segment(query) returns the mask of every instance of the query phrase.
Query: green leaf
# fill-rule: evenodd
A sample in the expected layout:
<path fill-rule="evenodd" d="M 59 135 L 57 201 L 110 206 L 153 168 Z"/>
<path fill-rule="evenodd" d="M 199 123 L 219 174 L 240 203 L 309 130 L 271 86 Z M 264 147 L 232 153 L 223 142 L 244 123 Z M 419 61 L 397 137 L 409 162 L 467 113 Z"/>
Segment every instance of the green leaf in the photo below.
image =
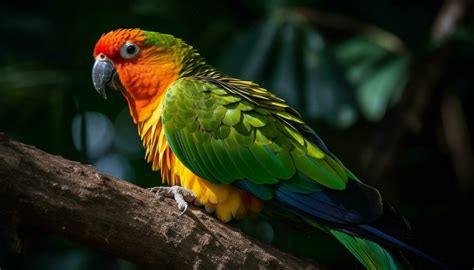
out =
<path fill-rule="evenodd" d="M 338 59 L 345 69 L 346 77 L 356 89 L 357 102 L 360 110 L 363 116 L 370 121 L 379 121 L 383 116 L 388 107 L 398 98 L 405 84 L 407 75 L 407 69 L 409 61 L 409 57 L 396 55 L 379 46 L 363 36 L 358 36 L 349 39 L 336 46 L 335 52 Z"/>
<path fill-rule="evenodd" d="M 407 80 L 407 76 L 408 58 L 396 58 L 383 66 L 368 79 L 361 84 L 357 92 L 357 96 L 362 112 L 367 119 L 373 121 L 378 121 L 383 117 L 386 110 L 394 98 L 398 98 Z"/>

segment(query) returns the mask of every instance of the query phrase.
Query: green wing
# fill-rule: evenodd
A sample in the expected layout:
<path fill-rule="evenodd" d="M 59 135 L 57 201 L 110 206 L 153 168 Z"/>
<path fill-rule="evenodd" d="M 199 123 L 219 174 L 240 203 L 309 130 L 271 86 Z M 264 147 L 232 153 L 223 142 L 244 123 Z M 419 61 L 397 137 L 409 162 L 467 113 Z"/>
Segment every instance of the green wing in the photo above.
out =
<path fill-rule="evenodd" d="M 344 189 L 348 180 L 348 171 L 337 159 L 301 134 L 301 130 L 310 130 L 299 118 L 298 114 L 292 110 L 277 97 L 249 82 L 237 81 L 233 84 L 213 80 L 209 78 L 188 77 L 179 79 L 168 89 L 163 106 L 163 124 L 167 140 L 173 152 L 193 172 L 213 183 L 229 184 L 242 179 L 248 189 L 258 189 L 253 193 L 262 198 L 271 198 L 271 191 L 265 189 L 265 184 L 282 184 L 289 190 L 304 192 L 316 192 L 325 187 L 338 190 Z M 239 87 L 236 83 L 245 84 L 247 91 L 243 91 L 244 87 Z"/>
<path fill-rule="evenodd" d="M 395 262 L 389 253 L 378 244 L 357 237 L 348 233 L 350 228 L 345 226 L 347 232 L 340 232 L 319 224 L 317 220 L 346 224 L 358 224 L 372 221 L 380 217 L 382 210 L 380 194 L 375 190 L 361 183 L 333 156 L 315 133 L 300 120 L 299 115 L 284 104 L 282 100 L 251 83 L 239 81 L 230 82 L 214 81 L 212 79 L 191 77 L 178 80 L 168 89 L 163 106 L 163 122 L 166 138 L 174 154 L 193 172 L 212 183 L 233 184 L 252 193 L 263 200 L 273 199 L 290 212 L 298 214 L 309 224 L 333 235 L 369 269 L 397 269 Z"/>

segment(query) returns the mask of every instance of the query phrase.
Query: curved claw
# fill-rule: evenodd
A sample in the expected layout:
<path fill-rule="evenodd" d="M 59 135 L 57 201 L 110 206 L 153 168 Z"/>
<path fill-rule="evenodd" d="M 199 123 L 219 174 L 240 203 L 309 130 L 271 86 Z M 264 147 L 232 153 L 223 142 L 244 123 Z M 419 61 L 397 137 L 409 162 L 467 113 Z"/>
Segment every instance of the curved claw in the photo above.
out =
<path fill-rule="evenodd" d="M 157 193 L 159 192 L 159 188 L 161 187 L 158 186 L 154 187 L 146 188 L 146 190 L 153 193 Z"/>
<path fill-rule="evenodd" d="M 178 209 L 182 212 L 178 215 L 181 216 L 185 214 L 188 208 L 188 203 L 186 202 L 192 202 L 196 200 L 195 196 L 192 191 L 179 186 L 176 186 L 168 187 L 159 186 L 157 187 L 148 188 L 147 190 L 151 192 L 156 193 L 156 195 L 162 195 L 165 197 L 174 199 L 178 205 Z"/>
<path fill-rule="evenodd" d="M 182 211 L 178 216 L 181 216 L 185 214 L 188 208 L 188 204 L 186 202 L 184 205 L 184 209 Z"/>

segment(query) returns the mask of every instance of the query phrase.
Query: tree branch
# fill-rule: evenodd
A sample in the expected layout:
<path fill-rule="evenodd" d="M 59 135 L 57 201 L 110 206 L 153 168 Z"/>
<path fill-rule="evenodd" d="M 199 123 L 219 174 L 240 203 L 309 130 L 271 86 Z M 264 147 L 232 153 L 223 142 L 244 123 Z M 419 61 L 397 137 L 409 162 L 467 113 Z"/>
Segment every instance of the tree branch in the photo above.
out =
<path fill-rule="evenodd" d="M 309 263 L 282 252 L 247 236 L 207 215 L 197 208 L 191 206 L 186 215 L 178 217 L 179 212 L 173 200 L 163 198 L 159 200 L 152 194 L 141 188 L 132 184 L 98 172 L 92 167 L 49 154 L 30 146 L 12 140 L 0 133 L 0 217 L 8 226 L 12 249 L 18 251 L 22 250 L 21 239 L 17 234 L 17 228 L 26 228 L 49 233 L 57 233 L 132 261 L 138 265 L 147 268 L 213 269 L 226 268 L 311 269 L 318 269 Z"/>

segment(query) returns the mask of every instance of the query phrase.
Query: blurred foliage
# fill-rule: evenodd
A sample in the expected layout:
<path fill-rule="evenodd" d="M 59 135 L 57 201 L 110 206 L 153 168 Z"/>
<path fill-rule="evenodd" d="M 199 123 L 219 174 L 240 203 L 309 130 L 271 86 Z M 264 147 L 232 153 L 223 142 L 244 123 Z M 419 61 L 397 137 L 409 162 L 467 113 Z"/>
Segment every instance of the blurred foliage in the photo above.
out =
<path fill-rule="evenodd" d="M 354 123 L 356 119 L 355 104 L 352 89 L 343 75 L 339 63 L 336 61 L 332 47 L 328 46 L 324 37 L 309 25 L 305 18 L 295 12 L 284 10 L 278 10 L 248 32 L 237 38 L 234 44 L 223 58 L 220 65 L 223 71 L 243 79 L 257 81 L 278 95 L 286 99 L 289 104 L 299 109 L 304 116 L 311 119 L 324 119 L 329 123 L 339 127 L 346 127 Z"/>
<path fill-rule="evenodd" d="M 173 34 L 195 46 L 208 61 L 232 76 L 255 81 L 284 98 L 303 115 L 347 165 L 363 175 L 360 161 L 363 150 L 368 147 L 376 126 L 399 99 L 409 76 L 412 63 L 435 48 L 449 42 L 459 46 L 449 72 L 450 88 L 460 98 L 466 115 L 472 114 L 473 98 L 472 68 L 474 61 L 474 22 L 469 22 L 449 37 L 434 44 L 429 41 L 431 23 L 441 5 L 441 1 L 415 1 L 367 0 L 351 2 L 346 1 L 302 0 L 215 1 L 183 2 L 162 0 L 108 1 L 83 1 L 71 3 L 52 0 L 44 2 L 1 2 L 0 7 L 0 29 L 2 36 L 0 47 L 0 130 L 17 139 L 71 159 L 93 164 L 102 171 L 121 177 L 145 187 L 159 184 L 159 173 L 153 172 L 143 159 L 144 153 L 124 100 L 118 93 L 111 93 L 106 103 L 95 93 L 91 82 L 92 52 L 95 42 L 102 33 L 120 27 L 136 27 Z M 459 186 L 440 128 L 439 106 L 430 108 L 423 133 L 410 137 L 401 152 L 400 159 L 391 177 L 375 184 L 410 220 L 421 245 L 443 258 L 459 265 L 469 265 L 468 249 L 455 250 L 451 247 L 467 245 L 469 222 L 459 224 L 454 221 L 463 217 L 474 203 Z M 133 264 L 57 237 L 35 236 L 26 255 L 14 256 L 6 253 L 3 231 L 0 225 L 0 269 L 137 269 Z M 266 218 L 236 221 L 232 224 L 258 238 L 297 255 L 311 258 L 329 268 L 345 268 L 357 262 L 331 238 L 324 235 L 311 235 Z M 466 121 L 471 132 L 474 125 L 473 118 L 469 116 Z M 348 20 L 342 21 L 332 14 L 339 14 Z M 435 185 L 431 182 L 439 177 Z"/>
<path fill-rule="evenodd" d="M 370 121 L 378 121 L 383 117 L 386 110 L 398 98 L 407 78 L 408 56 L 394 54 L 364 36 L 350 37 L 334 45 L 329 38 L 323 35 L 301 14 L 295 11 L 283 9 L 276 11 L 249 31 L 238 38 L 222 59 L 220 65 L 223 71 L 241 78 L 259 82 L 278 95 L 286 99 L 289 104 L 300 109 L 306 119 L 324 119 L 328 124 L 341 128 L 347 128 L 357 120 L 358 111 Z"/>
<path fill-rule="evenodd" d="M 409 60 L 409 56 L 402 56 L 394 54 L 375 44 L 364 38 L 356 37 L 340 43 L 336 48 L 338 58 L 344 67 L 347 78 L 356 88 L 356 94 L 358 105 L 363 115 L 370 121 L 377 121 L 381 120 L 389 106 L 395 102 L 399 97 L 407 79 L 407 71 Z"/>

